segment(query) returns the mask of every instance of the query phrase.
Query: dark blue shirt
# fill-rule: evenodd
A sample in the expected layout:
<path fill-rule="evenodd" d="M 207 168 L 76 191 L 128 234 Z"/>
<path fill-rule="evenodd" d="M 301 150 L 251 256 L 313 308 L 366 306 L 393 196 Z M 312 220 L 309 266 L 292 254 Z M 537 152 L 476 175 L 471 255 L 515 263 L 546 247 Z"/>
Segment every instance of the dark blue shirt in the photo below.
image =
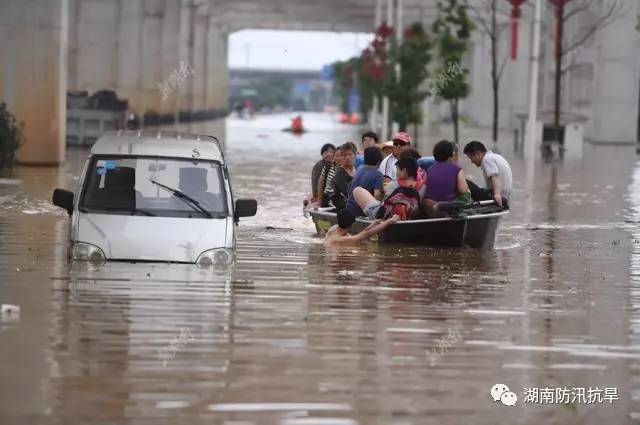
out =
<path fill-rule="evenodd" d="M 352 181 L 349 190 L 349 197 L 346 206 L 353 214 L 357 216 L 362 215 L 362 211 L 353 197 L 353 190 L 357 187 L 361 187 L 373 194 L 375 190 L 383 191 L 383 174 L 374 166 L 363 165 L 357 170 L 353 180 Z"/>
<path fill-rule="evenodd" d="M 360 154 L 359 153 L 356 157 L 354 165 L 357 171 L 360 167 L 364 165 L 364 155 Z"/>
<path fill-rule="evenodd" d="M 419 166 L 426 172 L 430 167 L 436 163 L 436 159 L 432 156 L 430 157 L 423 157 L 417 160 Z"/>

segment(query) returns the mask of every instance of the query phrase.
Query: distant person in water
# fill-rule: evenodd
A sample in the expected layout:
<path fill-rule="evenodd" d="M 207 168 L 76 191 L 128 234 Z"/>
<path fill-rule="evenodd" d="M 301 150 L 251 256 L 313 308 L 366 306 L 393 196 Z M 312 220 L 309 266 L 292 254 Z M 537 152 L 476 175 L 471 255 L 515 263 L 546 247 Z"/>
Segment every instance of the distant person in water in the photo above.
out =
<path fill-rule="evenodd" d="M 488 150 L 480 141 L 472 141 L 467 144 L 464 149 L 464 153 L 474 165 L 482 169 L 487 188 L 480 188 L 475 185 L 470 186 L 472 198 L 476 201 L 493 199 L 497 203 L 505 208 L 509 208 L 509 200 L 512 188 L 512 171 L 510 166 L 503 156 Z"/>
<path fill-rule="evenodd" d="M 368 131 L 362 135 L 362 140 L 361 138 L 362 145 L 362 149 L 356 157 L 355 164 L 355 168 L 358 169 L 364 164 L 364 152 L 368 147 L 377 146 L 378 138 L 377 134 L 371 131 Z"/>
<path fill-rule="evenodd" d="M 327 232 L 324 242 L 325 245 L 345 245 L 359 243 L 366 240 L 372 236 L 379 233 L 392 224 L 398 221 L 399 217 L 395 215 L 386 220 L 373 220 L 366 229 L 355 235 L 349 234 L 349 230 L 357 217 L 346 208 L 341 210 L 337 214 L 337 218 L 338 224 L 331 227 Z"/>

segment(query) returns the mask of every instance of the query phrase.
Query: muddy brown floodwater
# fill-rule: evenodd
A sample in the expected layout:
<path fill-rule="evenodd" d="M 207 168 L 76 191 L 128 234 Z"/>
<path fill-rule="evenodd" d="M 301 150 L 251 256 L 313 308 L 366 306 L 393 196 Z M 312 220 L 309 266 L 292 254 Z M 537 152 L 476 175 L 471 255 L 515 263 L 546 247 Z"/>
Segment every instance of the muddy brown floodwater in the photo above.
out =
<path fill-rule="evenodd" d="M 351 130 L 332 124 L 327 116 L 308 116 L 307 125 L 315 131 L 298 138 L 280 132 L 288 117 L 274 116 L 246 122 L 229 119 L 227 153 L 236 196 L 258 198 L 258 216 L 240 221 L 237 265 L 226 272 L 205 272 L 186 265 L 111 264 L 100 268 L 67 267 L 65 257 L 68 219 L 48 201 L 54 186 L 74 187 L 86 151 L 69 150 L 67 163 L 61 168 L 18 168 L 15 178 L 0 180 L 0 304 L 20 305 L 20 312 L 3 312 L 0 321 L 0 425 L 13 424 L 338 424 L 627 424 L 640 422 L 640 165 L 632 146 L 585 146 L 583 157 L 554 164 L 537 163 L 533 180 L 522 162 L 505 147 L 505 155 L 512 161 L 515 177 L 512 213 L 501 223 L 495 250 L 484 254 L 470 249 L 438 249 L 370 244 L 344 249 L 325 249 L 309 221 L 301 216 L 301 199 L 308 189 L 308 175 L 323 142 L 349 139 Z M 489 390 L 495 384 L 506 384 L 517 398 L 515 407 L 494 402 Z M 464 168 L 478 178 L 479 172 L 463 159 Z M 209 131 L 204 124 L 194 130 Z"/>

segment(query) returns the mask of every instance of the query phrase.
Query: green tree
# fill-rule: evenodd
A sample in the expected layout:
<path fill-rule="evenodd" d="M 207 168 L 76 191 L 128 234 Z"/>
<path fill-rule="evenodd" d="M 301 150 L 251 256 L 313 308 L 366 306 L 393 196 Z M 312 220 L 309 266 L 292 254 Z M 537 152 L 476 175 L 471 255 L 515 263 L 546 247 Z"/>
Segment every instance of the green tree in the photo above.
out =
<path fill-rule="evenodd" d="M 455 0 L 443 0 L 438 2 L 438 17 L 433 26 L 440 63 L 437 72 L 440 83 L 438 87 L 438 95 L 450 103 L 451 114 L 454 130 L 454 140 L 458 142 L 459 130 L 459 100 L 467 97 L 470 91 L 470 87 L 467 81 L 469 71 L 461 65 L 463 58 L 470 48 L 470 42 L 471 32 L 475 29 L 472 21 L 468 15 L 468 7 L 466 2 Z"/>
<path fill-rule="evenodd" d="M 7 167 L 12 168 L 16 160 L 16 153 L 22 142 L 22 126 L 17 123 L 15 117 L 7 108 L 5 103 L 0 103 L 0 169 Z"/>
<path fill-rule="evenodd" d="M 422 23 L 415 23 L 406 29 L 402 42 L 398 44 L 398 40 L 392 39 L 389 66 L 386 79 L 385 90 L 390 102 L 390 111 L 392 120 L 398 123 L 400 130 L 405 131 L 410 123 L 417 124 L 422 123 L 422 111 L 421 104 L 429 92 L 422 87 L 429 74 L 428 65 L 431 59 L 430 51 L 431 47 L 431 42 Z M 400 72 L 394 72 L 397 65 Z"/>

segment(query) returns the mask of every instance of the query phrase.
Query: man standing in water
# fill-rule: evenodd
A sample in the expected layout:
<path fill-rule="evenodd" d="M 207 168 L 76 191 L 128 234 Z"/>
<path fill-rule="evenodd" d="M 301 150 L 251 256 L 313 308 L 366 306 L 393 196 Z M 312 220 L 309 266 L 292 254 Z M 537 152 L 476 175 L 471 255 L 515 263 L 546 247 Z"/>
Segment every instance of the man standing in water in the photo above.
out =
<path fill-rule="evenodd" d="M 387 227 L 395 222 L 399 221 L 399 216 L 395 215 L 386 220 L 375 220 L 365 229 L 361 232 L 355 235 L 349 235 L 349 230 L 355 221 L 356 217 L 350 210 L 345 208 L 341 210 L 337 213 L 337 218 L 338 224 L 331 227 L 327 232 L 324 242 L 325 245 L 334 245 L 355 244 L 366 240 L 370 237 L 381 232 Z"/>
<path fill-rule="evenodd" d="M 471 141 L 464 147 L 464 153 L 474 165 L 482 169 L 487 188 L 480 188 L 475 185 L 469 185 L 473 200 L 477 201 L 493 199 L 501 206 L 507 209 L 509 204 L 508 202 L 512 186 L 512 172 L 510 166 L 504 157 L 491 151 L 487 151 L 485 146 L 481 142 L 475 141 Z"/>

